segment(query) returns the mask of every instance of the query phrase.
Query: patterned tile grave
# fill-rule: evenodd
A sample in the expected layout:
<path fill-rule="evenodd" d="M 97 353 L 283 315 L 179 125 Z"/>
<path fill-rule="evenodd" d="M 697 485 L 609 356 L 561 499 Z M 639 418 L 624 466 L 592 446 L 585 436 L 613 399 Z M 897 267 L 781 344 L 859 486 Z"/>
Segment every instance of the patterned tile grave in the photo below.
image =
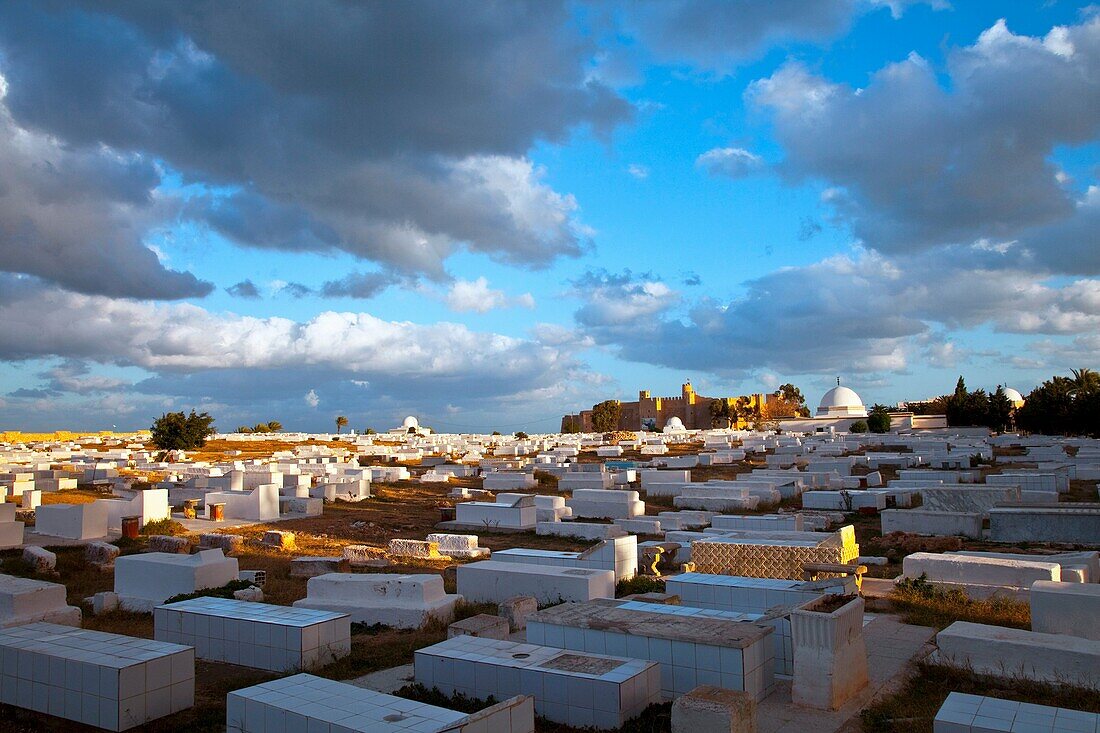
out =
<path fill-rule="evenodd" d="M 660 667 L 651 661 L 564 651 L 559 648 L 466 636 L 461 636 L 415 651 L 415 681 L 449 695 L 460 694 L 481 698 L 491 696 L 502 699 L 521 694 L 535 697 L 535 712 L 552 721 L 576 727 L 593 726 L 602 729 L 617 729 L 651 704 L 661 700 Z"/>
<path fill-rule="evenodd" d="M 699 572 L 766 578 L 802 579 L 805 564 L 834 564 L 849 563 L 860 555 L 852 527 L 848 526 L 835 533 L 821 535 L 820 539 L 812 536 L 819 533 L 788 533 L 806 536 L 797 538 L 768 538 L 766 533 L 743 532 L 741 536 L 721 536 L 691 542 L 691 558 Z"/>
<path fill-rule="evenodd" d="M 155 638 L 160 641 L 183 644 L 194 647 L 197 658 L 230 663 L 278 672 L 286 672 L 322 666 L 350 654 L 350 617 L 345 614 L 220 598 L 204 597 L 161 606 L 154 610 Z"/>
<path fill-rule="evenodd" d="M 39 622 L 0 631 L 0 702 L 114 731 L 122 731 L 191 707 L 194 703 L 194 652 L 192 648 L 176 644 Z"/>

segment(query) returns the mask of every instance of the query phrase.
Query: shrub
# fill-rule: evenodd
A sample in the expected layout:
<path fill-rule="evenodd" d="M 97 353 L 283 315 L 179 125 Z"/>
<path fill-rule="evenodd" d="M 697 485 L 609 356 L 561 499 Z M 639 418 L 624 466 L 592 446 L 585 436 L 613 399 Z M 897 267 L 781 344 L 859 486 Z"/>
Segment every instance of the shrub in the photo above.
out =
<path fill-rule="evenodd" d="M 140 533 L 144 535 L 158 535 L 181 536 L 188 534 L 188 530 L 183 525 L 177 521 L 169 518 L 165 518 L 157 521 L 149 522 L 141 528 Z"/>
<path fill-rule="evenodd" d="M 640 575 L 637 575 L 632 578 L 620 580 L 616 585 L 615 595 L 618 597 L 642 593 L 661 593 L 665 592 L 665 581 L 658 578 Z"/>
<path fill-rule="evenodd" d="M 869 429 L 867 421 L 860 420 L 852 423 L 849 427 L 849 432 L 854 433 L 867 433 Z"/>

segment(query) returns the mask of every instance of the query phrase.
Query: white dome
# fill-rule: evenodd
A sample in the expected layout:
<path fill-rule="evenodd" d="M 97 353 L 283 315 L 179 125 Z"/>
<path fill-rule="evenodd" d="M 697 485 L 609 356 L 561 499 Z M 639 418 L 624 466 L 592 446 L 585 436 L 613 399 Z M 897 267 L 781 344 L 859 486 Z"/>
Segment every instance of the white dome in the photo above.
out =
<path fill-rule="evenodd" d="M 862 407 L 863 403 L 859 395 L 849 388 L 842 386 L 837 386 L 827 392 L 822 398 L 818 408 L 847 407 Z"/>
<path fill-rule="evenodd" d="M 867 413 L 864 405 L 858 394 L 849 388 L 838 385 L 825 393 L 819 404 L 817 415 L 826 417 L 857 416 L 865 417 Z"/>
<path fill-rule="evenodd" d="M 1025 401 L 1022 395 L 1016 390 L 1012 388 L 1006 387 L 1004 389 L 1004 393 L 1010 402 L 1017 406 L 1021 405 Z"/>
<path fill-rule="evenodd" d="M 662 432 L 685 431 L 686 429 L 681 419 L 678 416 L 674 416 L 666 422 Z"/>
<path fill-rule="evenodd" d="M 407 416 L 403 422 L 403 428 L 408 429 L 412 428 L 414 429 L 419 427 L 419 424 L 417 418 L 413 416 Z"/>

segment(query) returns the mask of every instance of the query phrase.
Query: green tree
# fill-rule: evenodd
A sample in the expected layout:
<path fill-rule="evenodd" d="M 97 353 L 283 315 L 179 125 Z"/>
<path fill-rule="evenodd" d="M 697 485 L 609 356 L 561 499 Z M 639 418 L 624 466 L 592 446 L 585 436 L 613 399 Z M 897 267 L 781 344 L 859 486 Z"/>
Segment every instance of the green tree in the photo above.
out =
<path fill-rule="evenodd" d="M 791 383 L 787 383 L 780 386 L 776 392 L 784 406 L 784 417 L 788 411 L 791 416 L 810 417 L 810 411 L 805 402 L 805 397 L 799 388 Z"/>
<path fill-rule="evenodd" d="M 349 422 L 347 416 L 340 415 L 335 418 L 335 423 L 337 428 L 337 432 L 339 435 L 343 427 L 347 426 Z"/>
<path fill-rule="evenodd" d="M 995 432 L 1004 432 L 1010 428 L 1013 422 L 1014 406 L 1007 396 L 1003 386 L 998 385 L 997 389 L 990 397 L 986 425 Z"/>
<path fill-rule="evenodd" d="M 253 433 L 265 433 L 270 432 L 267 423 L 261 423 L 256 424 L 253 428 Z"/>
<path fill-rule="evenodd" d="M 282 423 L 276 420 L 273 420 L 267 423 L 267 428 L 269 432 L 280 432 L 283 428 Z"/>
<path fill-rule="evenodd" d="M 248 434 L 253 433 L 253 428 L 246 425 L 242 425 L 244 426 L 239 426 L 236 430 L 237 433 L 244 434 Z"/>
<path fill-rule="evenodd" d="M 620 402 L 616 400 L 607 400 L 593 406 L 593 427 L 596 432 L 611 432 L 618 429 L 618 425 L 622 410 Z"/>
<path fill-rule="evenodd" d="M 514 434 L 515 439 L 525 440 L 529 438 L 528 433 L 521 431 L 519 431 Z"/>
<path fill-rule="evenodd" d="M 849 432 L 854 433 L 867 433 L 869 429 L 868 422 L 861 420 L 852 423 L 849 427 Z"/>
<path fill-rule="evenodd" d="M 711 401 L 708 408 L 711 415 L 711 427 L 718 428 L 728 428 L 736 426 L 738 418 L 738 414 L 736 406 L 726 399 L 716 399 Z"/>
<path fill-rule="evenodd" d="M 153 422 L 151 441 L 153 445 L 162 450 L 191 450 L 203 447 L 208 437 L 216 432 L 213 426 L 214 419 L 207 412 L 197 413 L 192 409 L 188 416 L 181 412 L 166 413 Z"/>
<path fill-rule="evenodd" d="M 1088 368 L 1082 368 L 1080 369 L 1072 369 L 1073 392 L 1075 396 L 1081 394 L 1085 394 L 1100 391 L 1100 374 Z"/>
<path fill-rule="evenodd" d="M 877 433 L 886 433 L 890 431 L 891 425 L 891 416 L 886 406 L 879 404 L 875 404 L 870 411 L 867 420 L 867 427 L 870 432 Z"/>
<path fill-rule="evenodd" d="M 364 434 L 367 435 L 376 435 L 377 433 L 378 432 L 374 429 L 369 427 L 365 429 Z"/>

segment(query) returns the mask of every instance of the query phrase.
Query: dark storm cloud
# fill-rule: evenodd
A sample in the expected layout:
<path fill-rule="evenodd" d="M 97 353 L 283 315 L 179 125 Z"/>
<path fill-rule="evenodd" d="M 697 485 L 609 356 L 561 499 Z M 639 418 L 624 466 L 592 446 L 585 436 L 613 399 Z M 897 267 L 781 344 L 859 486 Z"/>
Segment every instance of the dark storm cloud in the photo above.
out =
<path fill-rule="evenodd" d="M 452 4 L 307 2 L 113 3 L 15 2 L 0 4 L 0 71 L 8 82 L 6 104 L 19 127 L 55 136 L 71 148 L 117 150 L 163 160 L 187 180 L 217 187 L 189 201 L 181 215 L 199 220 L 238 243 L 258 247 L 318 251 L 338 249 L 406 271 L 444 280 L 443 261 L 460 245 L 514 264 L 542 266 L 559 256 L 579 254 L 587 244 L 587 232 L 574 221 L 575 203 L 541 183 L 542 173 L 523 157 L 535 140 L 560 140 L 579 124 L 604 132 L 630 117 L 631 107 L 606 86 L 585 78 L 585 65 L 595 49 L 568 27 L 568 10 L 559 2 Z M 201 294 L 210 288 L 191 279 L 166 290 L 165 297 Z M 154 183 L 146 171 L 131 170 L 133 195 L 147 196 Z M 122 294 L 157 298 L 135 277 L 115 287 Z M 50 276 L 32 263 L 12 270 Z"/>
<path fill-rule="evenodd" d="M 235 297 L 250 299 L 259 299 L 261 296 L 258 288 L 250 279 L 246 279 L 226 288 L 226 292 Z"/>

